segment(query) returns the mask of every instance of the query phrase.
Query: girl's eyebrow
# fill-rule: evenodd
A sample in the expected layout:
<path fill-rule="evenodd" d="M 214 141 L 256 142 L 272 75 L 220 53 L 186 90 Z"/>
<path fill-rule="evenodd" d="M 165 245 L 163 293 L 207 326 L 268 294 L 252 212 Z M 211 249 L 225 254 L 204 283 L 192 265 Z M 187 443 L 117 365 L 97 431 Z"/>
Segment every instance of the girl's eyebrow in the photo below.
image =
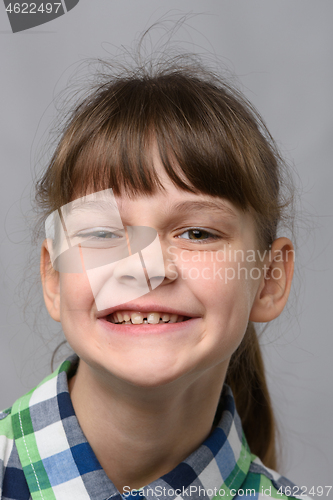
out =
<path fill-rule="evenodd" d="M 83 212 L 95 212 L 97 211 L 102 213 L 107 211 L 108 212 L 112 212 L 119 216 L 119 210 L 115 201 L 99 200 L 91 200 L 85 201 L 85 200 L 75 204 L 75 201 L 69 210 L 68 209 L 68 214 L 74 215 L 79 214 Z"/>
<path fill-rule="evenodd" d="M 216 212 L 220 215 L 225 215 L 232 218 L 237 218 L 237 214 L 232 208 L 228 206 L 222 201 L 208 201 L 203 200 L 197 201 L 189 201 L 180 202 L 174 205 L 170 206 L 170 210 L 180 211 L 181 213 L 186 215 L 190 213 L 196 212 L 200 212 L 203 210 L 207 211 Z"/>
<path fill-rule="evenodd" d="M 96 208 L 103 210 L 113 208 L 111 209 L 118 210 L 115 200 L 88 200 L 80 199 L 78 203 L 74 202 L 78 200 L 73 201 L 72 210 L 86 210 L 84 209 L 90 210 Z"/>

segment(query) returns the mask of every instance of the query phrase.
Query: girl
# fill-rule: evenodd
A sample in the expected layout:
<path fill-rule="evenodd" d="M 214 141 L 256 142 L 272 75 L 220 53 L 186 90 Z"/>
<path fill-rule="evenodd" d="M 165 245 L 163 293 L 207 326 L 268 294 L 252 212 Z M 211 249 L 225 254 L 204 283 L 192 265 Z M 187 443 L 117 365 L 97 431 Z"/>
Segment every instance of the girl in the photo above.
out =
<path fill-rule="evenodd" d="M 173 64 L 140 67 L 113 77 L 107 76 L 72 111 L 50 164 L 37 186 L 37 198 L 45 220 L 46 235 L 41 254 L 41 273 L 45 304 L 52 318 L 61 323 L 67 341 L 75 353 L 33 390 L 0 415 L 1 499 L 65 499 L 158 498 L 171 500 L 184 498 L 299 498 L 300 489 L 271 469 L 276 469 L 275 426 L 260 349 L 253 322 L 268 322 L 280 315 L 288 299 L 293 271 L 293 245 L 287 237 L 277 237 L 278 224 L 288 203 L 282 193 L 282 161 L 263 122 L 245 98 L 199 64 L 189 64 L 178 58 Z"/>

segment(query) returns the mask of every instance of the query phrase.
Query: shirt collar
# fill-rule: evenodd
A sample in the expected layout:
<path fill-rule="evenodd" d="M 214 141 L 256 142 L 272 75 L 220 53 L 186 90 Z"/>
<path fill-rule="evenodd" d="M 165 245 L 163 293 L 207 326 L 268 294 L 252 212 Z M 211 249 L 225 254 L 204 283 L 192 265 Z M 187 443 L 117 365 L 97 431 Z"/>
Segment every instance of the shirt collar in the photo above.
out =
<path fill-rule="evenodd" d="M 68 376 L 77 366 L 78 358 L 74 355 L 61 364 L 59 368 L 32 391 L 18 400 L 13 406 L 12 419 L 15 441 L 30 491 L 33 500 L 61 500 L 65 499 L 78 500 L 92 499 L 99 500 L 122 500 L 122 497 L 102 468 L 81 429 L 74 412 L 68 389 Z M 140 490 L 124 496 L 134 497 L 138 500 L 144 496 L 148 499 L 157 497 L 161 500 L 185 499 L 189 497 L 193 500 L 212 499 L 218 492 L 227 499 L 231 489 L 236 490 L 240 487 L 250 468 L 251 456 L 236 409 L 231 389 L 225 385 L 223 391 L 223 409 L 221 418 L 217 426 L 201 446 L 169 473 L 156 480 Z"/>

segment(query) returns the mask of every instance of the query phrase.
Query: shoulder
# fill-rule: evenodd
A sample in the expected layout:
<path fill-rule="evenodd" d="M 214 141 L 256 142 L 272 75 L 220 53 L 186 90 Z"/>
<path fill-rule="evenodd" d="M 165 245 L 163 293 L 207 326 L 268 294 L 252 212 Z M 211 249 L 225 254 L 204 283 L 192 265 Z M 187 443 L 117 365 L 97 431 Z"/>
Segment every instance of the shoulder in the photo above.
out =
<path fill-rule="evenodd" d="M 11 408 L 0 413 L 0 499 L 2 497 L 4 478 L 8 464 L 13 451 L 14 444 L 14 440 L 12 424 L 11 415 Z"/>
<path fill-rule="evenodd" d="M 258 457 L 252 455 L 252 459 L 250 467 L 241 488 L 238 491 L 234 500 L 242 498 L 251 498 L 257 500 L 266 500 L 270 498 L 278 499 L 282 500 L 291 499 L 312 500 L 306 495 L 306 491 L 296 485 L 291 481 L 277 472 L 265 466 Z"/>
<path fill-rule="evenodd" d="M 50 401 L 57 400 L 60 391 L 67 388 L 67 374 L 77 366 L 77 359 L 71 357 L 60 365 L 56 371 L 48 376 L 36 387 L 18 399 L 11 408 L 0 412 L 0 499 L 5 500 L 14 499 L 31 500 L 27 481 L 31 477 L 30 466 L 34 469 L 32 461 L 36 452 L 35 431 L 40 429 L 46 417 Z M 32 414 L 35 418 L 35 428 L 33 425 Z"/>
<path fill-rule="evenodd" d="M 3 412 L 0 412 L 0 499 L 5 500 L 14 499 L 31 500 L 31 498 L 16 445 L 13 428 L 12 417 L 12 413 L 11 408 Z"/>
<path fill-rule="evenodd" d="M 10 408 L 0 413 L 0 462 L 2 466 L 7 463 L 8 459 L 8 452 L 9 454 L 13 446 L 14 438 L 12 425 L 11 412 L 11 408 Z M 1 478 L 1 471 L 0 476 Z"/>

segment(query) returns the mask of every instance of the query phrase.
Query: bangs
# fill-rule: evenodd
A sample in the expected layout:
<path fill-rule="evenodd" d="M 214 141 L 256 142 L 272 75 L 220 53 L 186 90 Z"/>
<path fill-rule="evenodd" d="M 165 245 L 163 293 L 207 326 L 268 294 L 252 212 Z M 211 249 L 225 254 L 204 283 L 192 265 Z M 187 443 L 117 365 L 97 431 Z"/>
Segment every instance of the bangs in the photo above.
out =
<path fill-rule="evenodd" d="M 74 191 L 80 196 L 90 192 L 95 192 L 106 189 L 112 188 L 115 195 L 120 195 L 125 192 L 128 196 L 133 197 L 143 194 L 151 195 L 164 188 L 155 169 L 154 164 L 157 154 L 168 174 L 176 185 L 185 191 L 198 192 L 181 171 L 179 166 L 175 165 L 175 160 L 169 159 L 172 154 L 169 150 L 163 162 L 160 152 L 157 148 L 158 139 L 156 135 L 156 131 L 152 132 L 139 130 L 130 130 L 126 129 L 121 131 L 111 131 L 114 133 L 102 133 L 84 145 L 73 168 L 72 177 Z"/>
<path fill-rule="evenodd" d="M 90 102 L 84 111 L 79 107 L 81 129 L 71 136 L 71 143 L 67 158 L 71 172 L 67 172 L 76 191 L 84 193 L 91 189 L 95 191 L 110 188 L 117 195 L 124 191 L 133 196 L 140 194 L 152 194 L 158 189 L 163 189 L 153 165 L 153 148 L 156 143 L 160 158 L 168 176 L 177 187 L 187 191 L 226 198 L 245 210 L 250 206 L 260 213 L 260 204 L 256 201 L 262 197 L 258 189 L 258 167 L 254 164 L 262 161 L 246 135 L 255 132 L 260 135 L 254 122 L 249 115 L 246 121 L 239 118 L 239 110 L 233 109 L 237 105 L 225 91 L 221 97 L 221 90 L 193 78 L 185 80 L 183 75 L 172 74 L 156 79 L 136 80 L 114 85 L 113 92 L 105 91 L 99 97 L 99 105 Z"/>

